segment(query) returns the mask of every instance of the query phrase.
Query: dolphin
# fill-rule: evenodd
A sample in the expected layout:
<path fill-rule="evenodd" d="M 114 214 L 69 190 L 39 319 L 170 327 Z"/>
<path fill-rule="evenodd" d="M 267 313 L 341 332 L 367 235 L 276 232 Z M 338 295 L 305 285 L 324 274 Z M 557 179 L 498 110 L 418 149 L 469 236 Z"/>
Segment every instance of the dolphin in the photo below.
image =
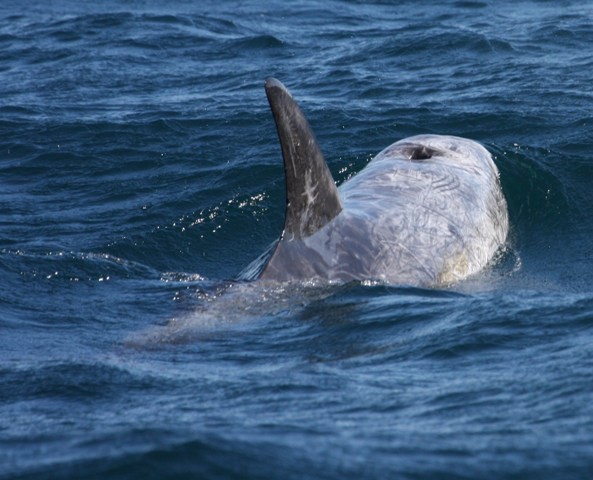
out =
<path fill-rule="evenodd" d="M 307 119 L 285 86 L 277 79 L 267 78 L 265 88 L 275 122 L 283 156 L 286 188 L 286 205 L 284 229 L 280 238 L 259 263 L 256 274 L 260 280 L 274 282 L 322 281 L 327 282 L 374 281 L 392 285 L 431 287 L 452 284 L 483 269 L 506 241 L 509 228 L 507 206 L 500 184 L 498 171 L 489 152 L 477 142 L 454 136 L 418 135 L 395 142 L 377 154 L 364 169 L 337 188 Z"/>

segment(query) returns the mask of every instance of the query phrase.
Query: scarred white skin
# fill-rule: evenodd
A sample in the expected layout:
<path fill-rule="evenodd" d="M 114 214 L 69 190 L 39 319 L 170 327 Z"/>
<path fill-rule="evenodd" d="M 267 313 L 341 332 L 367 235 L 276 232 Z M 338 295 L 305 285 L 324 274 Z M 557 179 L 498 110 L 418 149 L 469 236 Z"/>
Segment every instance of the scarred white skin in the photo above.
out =
<path fill-rule="evenodd" d="M 456 282 L 482 269 L 505 242 L 508 232 L 508 216 L 506 203 L 500 185 L 498 171 L 486 149 L 474 141 L 453 136 L 421 135 L 396 142 L 382 151 L 359 173 L 339 187 L 343 209 L 336 217 L 312 235 L 298 240 L 282 239 L 261 275 L 262 280 L 286 281 L 319 280 L 331 281 L 370 280 L 400 285 L 435 286 Z M 427 146 L 432 152 L 430 158 L 416 159 L 413 152 Z M 317 193 L 312 190 L 307 193 L 312 196 Z"/>

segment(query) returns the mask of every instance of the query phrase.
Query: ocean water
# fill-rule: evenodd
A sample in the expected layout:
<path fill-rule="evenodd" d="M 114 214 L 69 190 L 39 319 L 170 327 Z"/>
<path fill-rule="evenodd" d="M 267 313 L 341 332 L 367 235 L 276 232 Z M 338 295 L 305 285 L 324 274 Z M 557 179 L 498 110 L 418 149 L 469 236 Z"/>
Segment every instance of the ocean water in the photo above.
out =
<path fill-rule="evenodd" d="M 337 478 L 455 479 L 460 478 L 590 478 L 593 471 L 593 229 L 593 4 L 574 1 L 444 1 L 440 2 L 328 0 L 323 2 L 110 0 L 99 2 L 2 0 L 0 10 L 0 479 Z M 269 75 L 282 79 L 306 112 L 338 183 L 352 176 L 385 146 L 406 136 L 422 133 L 454 134 L 482 142 L 494 155 L 510 210 L 511 234 L 503 253 L 484 272 L 443 290 L 374 285 L 277 287 L 268 289 L 232 281 L 281 234 L 284 211 L 284 182 L 279 145 L 262 84 Z"/>

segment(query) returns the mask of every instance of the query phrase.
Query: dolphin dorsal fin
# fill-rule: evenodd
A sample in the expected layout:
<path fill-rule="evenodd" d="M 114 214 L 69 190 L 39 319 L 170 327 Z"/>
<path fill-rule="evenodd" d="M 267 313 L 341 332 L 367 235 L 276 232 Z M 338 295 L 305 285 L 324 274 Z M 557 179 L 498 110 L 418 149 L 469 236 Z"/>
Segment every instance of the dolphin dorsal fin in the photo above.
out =
<path fill-rule="evenodd" d="M 284 163 L 287 202 L 283 238 L 288 240 L 305 238 L 313 234 L 340 213 L 342 206 L 338 190 L 307 120 L 298 105 L 281 82 L 270 77 L 266 82 L 266 92 L 276 125 L 281 146 Z"/>

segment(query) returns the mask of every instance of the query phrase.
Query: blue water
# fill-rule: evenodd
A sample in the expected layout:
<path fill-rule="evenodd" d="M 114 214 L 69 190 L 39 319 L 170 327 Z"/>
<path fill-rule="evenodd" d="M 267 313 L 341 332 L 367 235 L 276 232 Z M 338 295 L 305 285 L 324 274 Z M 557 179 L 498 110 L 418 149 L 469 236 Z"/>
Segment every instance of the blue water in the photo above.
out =
<path fill-rule="evenodd" d="M 302 1 L 298 2 L 115 0 L 98 2 L 2 0 L 0 10 L 0 478 L 333 478 L 517 478 L 590 478 L 593 471 L 593 163 L 593 5 L 588 2 L 444 1 L 433 7 L 419 2 Z M 263 88 L 264 78 L 273 75 L 285 82 L 307 114 L 337 181 L 343 181 L 361 169 L 378 151 L 399 138 L 421 133 L 453 134 L 480 141 L 494 154 L 509 205 L 512 235 L 493 266 L 465 282 L 440 290 L 361 285 L 264 290 L 230 282 L 281 233 L 284 211 L 283 173 L 276 133 Z"/>

